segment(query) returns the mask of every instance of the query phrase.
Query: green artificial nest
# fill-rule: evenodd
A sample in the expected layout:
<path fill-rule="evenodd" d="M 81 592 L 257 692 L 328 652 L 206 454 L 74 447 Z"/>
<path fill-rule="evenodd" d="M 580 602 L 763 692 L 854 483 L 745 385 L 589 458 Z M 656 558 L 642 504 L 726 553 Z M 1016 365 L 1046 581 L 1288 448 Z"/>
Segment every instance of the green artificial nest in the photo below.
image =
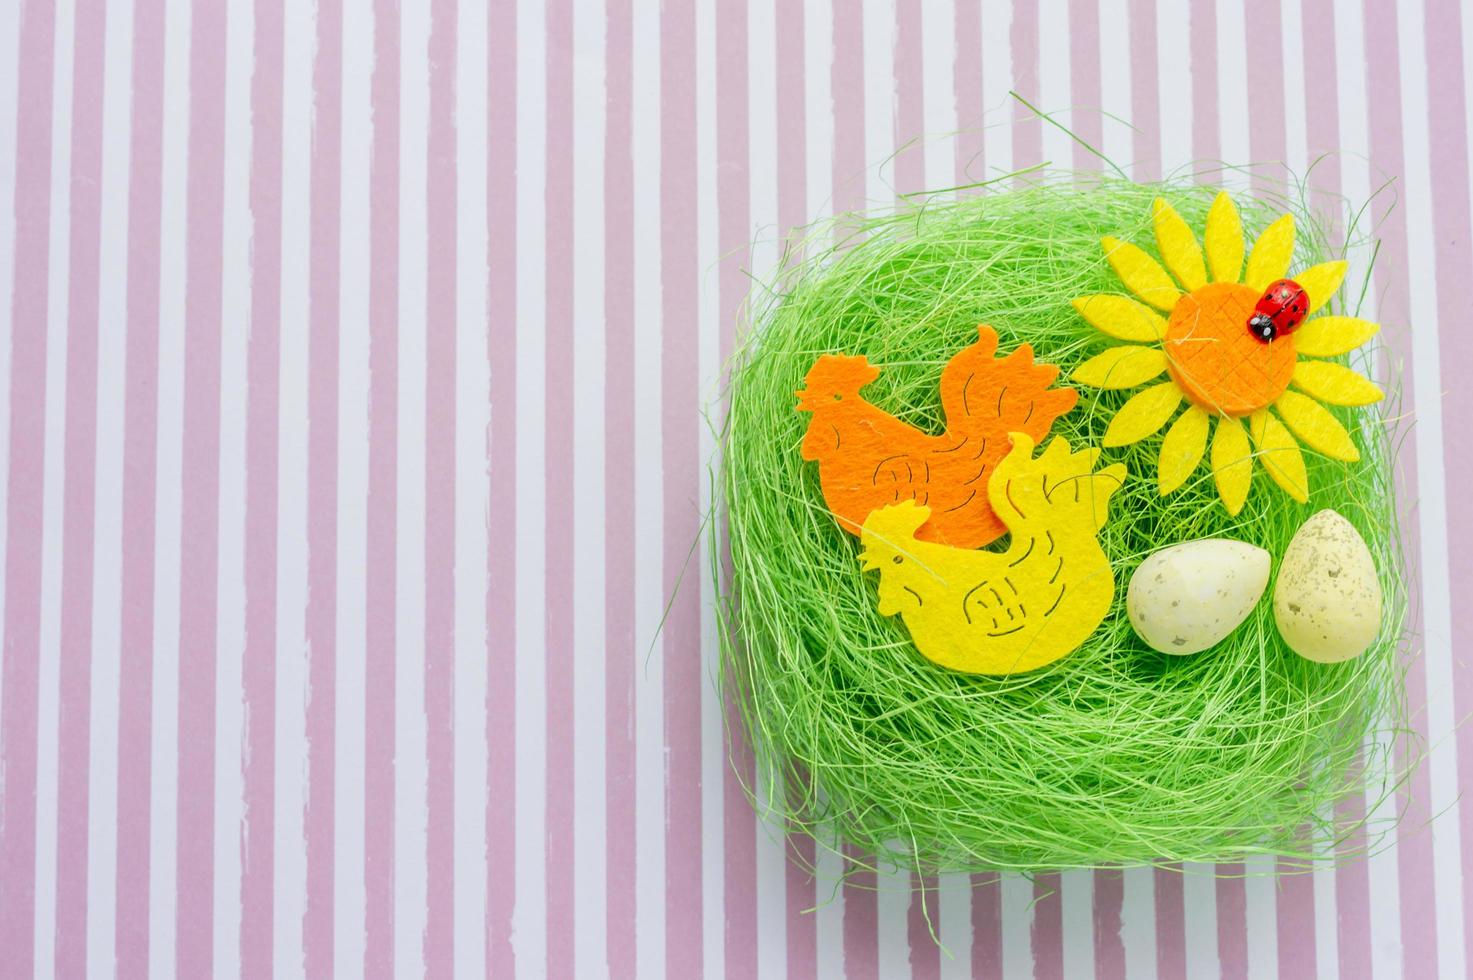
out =
<path fill-rule="evenodd" d="M 1112 866 L 1179 861 L 1230 861 L 1265 852 L 1306 863 L 1337 848 L 1341 855 L 1374 847 L 1388 826 L 1368 826 L 1361 806 L 1335 807 L 1348 794 L 1392 795 L 1413 755 L 1391 749 L 1406 733 L 1399 648 L 1406 608 L 1393 491 L 1391 429 L 1371 410 L 1332 409 L 1356 439 L 1362 460 L 1350 465 L 1305 452 L 1311 486 L 1308 505 L 1296 504 L 1257 466 L 1247 505 L 1236 518 L 1226 514 L 1205 464 L 1177 493 L 1162 499 L 1155 483 L 1159 435 L 1127 449 L 1105 450 L 1099 465 L 1123 460 L 1131 472 L 1100 536 L 1117 578 L 1113 610 L 1084 646 L 1050 666 L 1022 675 L 995 677 L 951 673 L 920 656 L 901 620 L 878 615 L 875 576 L 861 573 L 857 539 L 843 531 L 824 504 L 816 467 L 799 456 L 808 417 L 795 411 L 794 392 L 818 354 L 863 354 L 884 371 L 864 392 L 868 401 L 930 432 L 943 429 L 937 382 L 943 364 L 988 322 L 1001 336 L 999 356 L 1028 341 L 1040 360 L 1070 370 L 1108 345 L 1069 306 L 1073 296 L 1122 290 L 1103 258 L 1099 237 L 1110 234 L 1152 250 L 1151 200 L 1164 195 L 1199 233 L 1216 189 L 1069 176 L 954 200 L 930 200 L 878 215 L 844 216 L 816 228 L 749 313 L 749 331 L 732 364 L 719 490 L 727 521 L 730 566 L 723 568 L 722 684 L 757 763 L 753 798 L 787 830 L 811 833 L 827 846 L 852 845 L 884 864 L 931 872 Z M 1275 628 L 1268 594 L 1230 638 L 1204 653 L 1178 658 L 1154 652 L 1135 636 L 1125 616 L 1125 587 L 1136 564 L 1156 548 L 1221 535 L 1262 545 L 1278 561 L 1301 522 L 1322 508 L 1335 508 L 1363 534 L 1380 571 L 1387 613 L 1379 641 L 1358 659 L 1333 666 L 1306 661 L 1286 647 Z M 1332 257 L 1323 227 L 1299 206 L 1236 195 L 1250 239 L 1285 209 L 1295 212 L 1299 227 L 1295 270 Z M 1052 428 L 1075 445 L 1100 445 L 1107 423 L 1132 392 L 1080 389 L 1080 403 Z M 1359 286 L 1348 282 L 1333 312 L 1355 313 Z"/>

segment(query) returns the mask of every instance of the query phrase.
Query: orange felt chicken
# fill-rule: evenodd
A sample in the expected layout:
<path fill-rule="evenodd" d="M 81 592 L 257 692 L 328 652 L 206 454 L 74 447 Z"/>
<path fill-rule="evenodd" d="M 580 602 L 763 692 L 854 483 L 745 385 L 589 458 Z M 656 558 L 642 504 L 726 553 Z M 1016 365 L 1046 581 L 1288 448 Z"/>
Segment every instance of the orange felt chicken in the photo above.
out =
<path fill-rule="evenodd" d="M 1025 343 L 1006 357 L 994 358 L 999 338 L 989 326 L 981 325 L 976 342 L 953 356 L 941 373 L 940 396 L 947 423 L 945 433 L 931 436 L 865 401 L 859 391 L 881 373 L 862 356 L 822 355 L 808 372 L 797 408 L 812 415 L 801 449 L 805 460 L 817 460 L 826 503 L 844 528 L 857 536 L 873 510 L 911 499 L 931 511 L 915 538 L 971 550 L 993 541 L 1007 530 L 988 502 L 988 476 L 1011 449 L 1010 432 L 1021 432 L 1036 442 L 1042 440 L 1056 418 L 1074 406 L 1078 394 L 1070 388 L 1049 389 L 1059 370 L 1054 366 L 1034 363 L 1031 347 Z"/>

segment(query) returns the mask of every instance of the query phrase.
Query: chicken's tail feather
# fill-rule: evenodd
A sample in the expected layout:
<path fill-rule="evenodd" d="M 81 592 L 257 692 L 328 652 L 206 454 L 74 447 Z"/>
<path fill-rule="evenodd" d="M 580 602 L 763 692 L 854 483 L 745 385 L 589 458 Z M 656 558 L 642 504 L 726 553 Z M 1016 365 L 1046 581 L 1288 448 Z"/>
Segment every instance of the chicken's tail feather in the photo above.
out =
<path fill-rule="evenodd" d="M 1071 409 L 1077 401 L 1077 392 L 1069 388 L 1049 388 L 1059 375 L 1059 369 L 1052 365 L 1035 363 L 1031 346 L 1025 343 L 1004 357 L 997 358 L 998 336 L 990 326 L 979 325 L 977 342 L 955 354 L 942 371 L 940 390 L 948 431 L 962 436 L 981 431 L 1021 431 L 1038 441 L 1049 431 L 1055 419 Z"/>

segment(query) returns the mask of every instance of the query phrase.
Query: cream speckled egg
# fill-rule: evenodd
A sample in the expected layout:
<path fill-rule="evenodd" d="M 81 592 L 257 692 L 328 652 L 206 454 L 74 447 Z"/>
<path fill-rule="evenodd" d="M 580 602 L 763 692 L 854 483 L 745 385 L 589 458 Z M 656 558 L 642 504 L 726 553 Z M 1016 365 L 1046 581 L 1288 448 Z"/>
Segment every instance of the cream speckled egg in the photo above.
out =
<path fill-rule="evenodd" d="M 1182 543 L 1156 551 L 1143 560 L 1132 575 L 1127 592 L 1127 613 L 1136 634 L 1156 651 L 1178 655 L 1195 654 L 1220 642 L 1249 615 L 1267 586 L 1272 561 L 1267 551 L 1249 543 L 1226 539 L 1205 539 Z"/>
<path fill-rule="evenodd" d="M 1282 559 L 1273 597 L 1274 618 L 1286 643 L 1296 652 L 1310 660 L 1329 664 L 1358 657 L 1374 640 L 1379 632 L 1382 613 L 1382 590 L 1370 552 L 1356 528 L 1334 510 L 1323 510 L 1310 517 L 1294 535 Z"/>

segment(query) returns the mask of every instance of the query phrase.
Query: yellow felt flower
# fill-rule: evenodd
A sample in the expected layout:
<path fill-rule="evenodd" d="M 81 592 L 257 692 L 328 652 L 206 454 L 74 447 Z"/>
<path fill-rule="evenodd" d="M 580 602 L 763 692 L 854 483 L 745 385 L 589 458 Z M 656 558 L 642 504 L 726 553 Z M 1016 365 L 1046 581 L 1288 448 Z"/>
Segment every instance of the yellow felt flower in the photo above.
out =
<path fill-rule="evenodd" d="M 1152 436 L 1171 423 L 1161 445 L 1157 478 L 1163 496 L 1182 486 L 1206 456 L 1225 507 L 1234 515 L 1242 508 L 1250 488 L 1254 458 L 1294 500 L 1306 501 L 1308 488 L 1301 444 L 1332 458 L 1354 462 L 1359 454 L 1346 429 L 1320 403 L 1364 406 L 1384 397 L 1378 386 L 1343 365 L 1309 358 L 1335 357 L 1361 345 L 1379 330 L 1375 323 L 1347 316 L 1317 316 L 1266 341 L 1247 324 L 1267 286 L 1287 277 L 1294 249 L 1294 221 L 1286 214 L 1268 226 L 1246 254 L 1241 219 L 1229 195 L 1220 192 L 1209 210 L 1202 244 L 1180 215 L 1161 198 L 1154 201 L 1153 222 L 1160 263 L 1137 246 L 1107 236 L 1101 240 L 1111 267 L 1133 296 L 1096 294 L 1075 299 L 1074 306 L 1092 326 L 1121 343 L 1088 360 L 1073 372 L 1072 381 L 1104 389 L 1146 388 L 1130 398 L 1111 421 L 1103 440 L 1105 447 L 1125 446 Z M 1339 289 L 1347 264 L 1336 260 L 1303 269 L 1292 276 L 1307 296 L 1307 314 L 1312 315 Z"/>

